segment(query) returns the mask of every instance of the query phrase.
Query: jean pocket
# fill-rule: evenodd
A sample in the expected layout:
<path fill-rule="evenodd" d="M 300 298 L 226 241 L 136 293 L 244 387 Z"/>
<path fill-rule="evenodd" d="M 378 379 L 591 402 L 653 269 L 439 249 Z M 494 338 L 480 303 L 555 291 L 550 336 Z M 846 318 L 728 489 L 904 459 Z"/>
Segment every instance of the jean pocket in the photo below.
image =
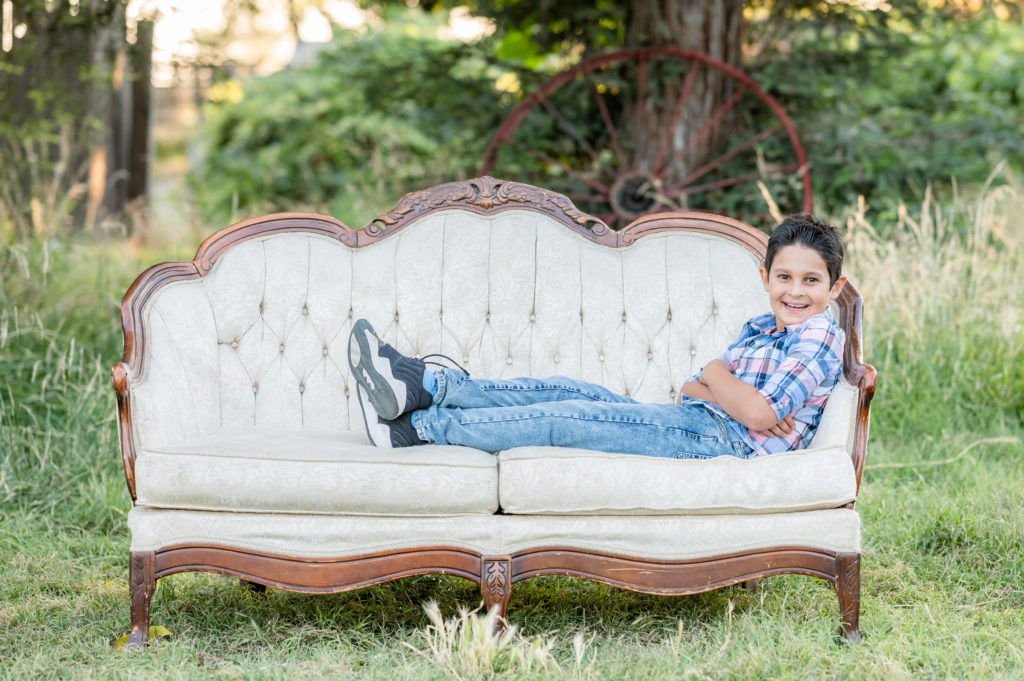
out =
<path fill-rule="evenodd" d="M 733 441 L 732 444 L 736 457 L 742 459 L 748 459 L 757 458 L 757 453 L 744 443 L 739 441 Z"/>
<path fill-rule="evenodd" d="M 715 455 L 706 453 L 686 452 L 676 452 L 675 457 L 676 459 L 685 460 L 708 460 L 716 457 Z"/>

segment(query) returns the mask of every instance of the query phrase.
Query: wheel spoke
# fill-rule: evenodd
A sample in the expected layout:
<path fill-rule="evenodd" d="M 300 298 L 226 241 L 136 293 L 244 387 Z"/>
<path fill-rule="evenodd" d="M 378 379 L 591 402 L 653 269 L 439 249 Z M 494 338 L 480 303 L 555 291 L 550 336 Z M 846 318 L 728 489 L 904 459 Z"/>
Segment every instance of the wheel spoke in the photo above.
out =
<path fill-rule="evenodd" d="M 666 130 L 664 139 L 655 161 L 652 171 L 657 177 L 664 178 L 664 173 L 660 173 L 662 162 L 674 136 L 674 132 L 680 120 L 684 107 L 690 96 L 695 83 L 697 73 L 699 66 L 699 62 L 693 62 L 679 97 L 678 97 L 670 124 Z"/>
<path fill-rule="evenodd" d="M 610 194 L 610 188 L 598 181 L 572 168 L 563 162 L 521 144 L 513 140 L 509 140 L 507 144 L 520 150 L 527 155 L 534 159 L 558 166 L 569 175 L 579 180 L 595 191 L 606 196 Z"/>
<path fill-rule="evenodd" d="M 690 195 L 723 188 L 750 181 L 772 177 L 777 177 L 797 170 L 800 166 L 796 164 L 790 164 L 773 172 L 767 173 L 755 172 L 698 185 L 686 186 L 681 184 L 673 186 L 665 193 L 672 198 L 682 195 Z"/>
<path fill-rule="evenodd" d="M 637 130 L 640 135 L 645 129 L 645 101 L 646 79 L 646 56 L 641 55 L 638 60 L 638 65 L 639 69 L 638 78 L 637 115 L 638 121 Z"/>
<path fill-rule="evenodd" d="M 566 133 L 582 147 L 592 158 L 596 163 L 600 163 L 595 150 L 586 140 L 582 135 L 544 95 L 538 92 L 540 104 L 552 115 Z"/>
<path fill-rule="evenodd" d="M 584 202 L 600 203 L 609 204 L 609 198 L 607 195 L 581 194 L 575 194 L 569 193 L 565 195 L 576 204 Z"/>
<path fill-rule="evenodd" d="M 710 192 L 727 196 L 732 191 L 747 197 L 743 184 L 784 173 L 796 192 L 801 184 L 804 210 L 811 206 L 811 190 L 806 158 L 792 123 L 780 105 L 741 70 L 709 56 L 672 47 L 629 48 L 585 60 L 547 79 L 508 114 L 484 151 L 482 168 L 489 174 L 504 148 L 503 162 L 524 181 L 554 183 L 590 211 L 620 209 L 627 217 L 610 214 L 599 216 L 621 228 L 635 211 L 664 210 L 678 203 L 687 205 L 686 196 Z M 773 119 L 754 129 L 734 112 L 750 99 Z M 771 171 L 765 170 L 763 158 L 755 165 L 751 154 L 762 149 L 765 140 L 777 141 L 781 148 Z M 660 188 L 658 206 L 650 207 L 656 196 L 643 197 L 636 180 L 643 176 Z M 711 75 L 729 88 L 723 98 L 717 90 L 702 94 L 702 82 Z M 524 122 L 541 126 L 528 138 L 514 144 L 516 130 L 525 131 Z M 633 188 L 626 207 L 618 207 L 620 183 L 624 192 Z M 709 95 L 707 115 L 693 108 L 705 94 Z M 590 87 L 593 103 L 576 87 Z M 549 137 L 555 141 L 547 147 L 543 140 Z M 596 107 L 601 123 L 592 115 Z"/>
<path fill-rule="evenodd" d="M 681 182 L 682 185 L 687 185 L 756 144 L 762 140 L 770 136 L 782 128 L 782 124 L 778 123 L 773 126 L 764 130 L 748 139 L 740 145 L 694 171 L 684 178 Z"/>
<path fill-rule="evenodd" d="M 694 138 L 690 140 L 682 152 L 684 154 L 692 149 L 717 123 L 720 118 L 732 108 L 746 90 L 745 84 L 740 87 L 737 90 L 730 98 L 705 124 Z"/>
<path fill-rule="evenodd" d="M 566 173 L 582 182 L 592 189 L 605 195 L 610 195 L 611 191 L 609 187 L 601 183 L 570 167 L 564 163 L 547 155 L 540 155 L 545 162 L 557 165 L 565 171 Z"/>
<path fill-rule="evenodd" d="M 595 98 L 614 149 L 619 161 L 619 168 L 621 172 L 626 172 L 631 168 L 631 164 L 629 163 L 606 104 L 593 79 L 593 72 L 588 70 L 587 75 L 590 82 L 591 90 Z"/>

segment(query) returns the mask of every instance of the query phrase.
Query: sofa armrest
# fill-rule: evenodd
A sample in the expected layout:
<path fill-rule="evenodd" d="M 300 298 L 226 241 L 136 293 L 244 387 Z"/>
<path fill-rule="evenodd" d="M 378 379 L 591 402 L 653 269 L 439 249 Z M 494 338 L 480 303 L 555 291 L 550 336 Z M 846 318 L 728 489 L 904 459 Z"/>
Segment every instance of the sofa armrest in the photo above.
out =
<path fill-rule="evenodd" d="M 116 397 L 117 407 L 117 421 L 120 445 L 126 480 L 132 502 L 136 502 L 135 465 L 135 452 L 131 416 L 130 383 L 130 370 L 127 363 L 120 361 L 112 365 L 112 381 Z"/>
<path fill-rule="evenodd" d="M 858 493 L 865 463 L 866 455 L 866 449 L 870 420 L 870 405 L 874 395 L 877 378 L 877 372 L 871 364 L 857 364 L 853 373 L 854 385 L 858 387 L 859 395 L 856 414 L 856 422 L 852 456 L 856 474 Z"/>

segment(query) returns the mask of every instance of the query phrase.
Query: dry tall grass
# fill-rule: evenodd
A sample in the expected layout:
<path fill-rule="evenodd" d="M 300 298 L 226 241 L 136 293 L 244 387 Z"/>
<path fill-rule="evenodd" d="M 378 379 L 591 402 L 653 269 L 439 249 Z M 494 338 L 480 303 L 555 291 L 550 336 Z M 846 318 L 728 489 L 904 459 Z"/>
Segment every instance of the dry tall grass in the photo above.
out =
<path fill-rule="evenodd" d="M 877 229 L 863 201 L 846 216 L 849 272 L 865 298 L 865 358 L 880 370 L 879 405 L 874 418 L 885 433 L 921 436 L 951 428 L 974 429 L 988 426 L 1019 425 L 1024 414 L 1024 223 L 1024 191 L 1020 186 L 1004 185 L 983 191 L 976 200 L 936 204 L 929 186 L 918 210 L 899 205 L 897 224 Z"/>

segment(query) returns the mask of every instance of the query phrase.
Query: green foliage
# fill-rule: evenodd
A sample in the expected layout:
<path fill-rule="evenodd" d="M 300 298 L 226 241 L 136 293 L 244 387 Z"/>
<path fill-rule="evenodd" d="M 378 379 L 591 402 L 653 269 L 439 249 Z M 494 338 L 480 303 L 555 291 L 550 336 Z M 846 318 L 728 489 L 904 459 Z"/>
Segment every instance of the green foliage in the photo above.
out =
<path fill-rule="evenodd" d="M 0 246 L 0 268 L 5 273 L 0 288 L 0 515 L 16 510 L 56 518 L 72 526 L 103 531 L 121 527 L 127 500 L 119 458 L 109 371 L 120 350 L 119 299 L 141 267 L 140 261 L 118 247 L 107 248 L 54 239 L 30 239 Z"/>
<path fill-rule="evenodd" d="M 128 0 L 105 0 L 71 5 L 68 1 L 25 0 L 13 4 L 9 20 L 23 30 L 13 32 L 11 51 L 2 53 L 4 62 L 0 64 L 0 238 L 10 232 L 21 238 L 68 233 L 74 225 L 72 217 L 85 195 L 84 179 L 89 149 L 102 126 L 94 114 L 95 103 L 113 91 L 111 75 L 117 47 L 125 45 L 124 13 Z M 101 51 L 97 45 L 113 46 Z"/>
<path fill-rule="evenodd" d="M 434 38 L 445 13 L 386 9 L 384 24 L 365 33 L 341 32 L 316 65 L 245 84 L 243 99 L 236 104 L 221 103 L 205 133 L 206 155 L 192 182 L 200 207 L 216 220 L 274 210 L 309 208 L 329 212 L 356 226 L 389 207 L 408 190 L 475 175 L 486 144 L 505 115 L 544 80 L 590 52 L 603 52 L 622 44 L 632 5 L 606 2 L 526 3 L 507 1 L 475 2 L 474 11 L 497 20 L 495 38 L 472 46 Z M 1024 62 L 1014 57 L 1024 49 L 1024 24 L 1000 20 L 989 10 L 957 15 L 915 0 L 901 0 L 871 9 L 851 3 L 822 3 L 811 0 L 754 1 L 747 6 L 749 71 L 790 115 L 808 155 L 817 211 L 833 215 L 862 195 L 893 223 L 898 201 L 915 201 L 930 180 L 954 178 L 962 186 L 981 186 L 992 166 L 1005 158 L 1014 172 L 1024 169 Z M 516 131 L 517 148 L 503 145 L 495 172 L 575 195 L 592 194 L 543 156 L 592 175 L 615 162 L 601 155 L 611 145 L 586 81 L 573 81 L 551 95 L 554 105 L 599 154 L 591 154 L 540 107 Z M 763 199 L 752 182 L 692 196 L 690 206 L 749 216 L 765 212 Z M 610 81 L 604 99 L 617 121 L 637 91 L 636 66 L 600 75 Z M 765 107 L 746 110 L 747 96 L 737 108 L 736 143 L 774 123 Z M 756 146 L 762 166 L 785 165 L 789 148 L 784 136 L 774 135 Z M 736 157 L 701 179 L 702 183 L 747 174 L 754 168 L 753 151 Z M 794 175 L 767 186 L 777 203 L 788 211 L 801 194 Z M 640 132 L 619 130 L 628 153 Z M 602 214 L 608 206 L 583 204 L 580 208 Z M 649 98 L 658 79 L 648 76 Z M 674 100 L 669 87 L 666 108 Z"/>
<path fill-rule="evenodd" d="M 493 678 L 598 680 L 605 679 L 899 679 L 1019 679 L 1023 659 L 1019 633 L 1024 627 L 1024 567 L 1019 558 L 1024 547 L 1024 513 L 1018 499 L 1024 468 L 1019 446 L 988 447 L 948 466 L 894 468 L 964 447 L 964 435 L 928 442 L 896 443 L 873 439 L 871 452 L 858 503 L 863 525 L 861 645 L 844 647 L 834 640 L 838 610 L 832 585 L 810 577 L 791 575 L 764 579 L 753 593 L 736 586 L 681 598 L 648 595 L 565 577 L 538 577 L 515 584 L 508 614 L 523 636 L 511 642 L 506 668 L 479 668 L 480 638 L 465 635 L 429 650 L 439 631 L 422 606 L 433 599 L 446 620 L 480 604 L 479 586 L 455 577 L 421 576 L 338 594 L 301 594 L 272 589 L 257 595 L 221 575 L 179 574 L 158 580 L 150 621 L 173 632 L 134 654 L 115 653 L 112 646 L 129 628 L 127 585 L 128 540 L 123 534 L 55 525 L 37 514 L 9 513 L 0 524 L 0 636 L 1 678 L 159 679 L 414 679 Z M 548 665 L 529 664 L 527 645 L 543 648 Z"/>
<path fill-rule="evenodd" d="M 1006 159 L 1016 171 L 1024 168 L 1024 66 L 1016 57 L 1024 48 L 1024 26 L 981 13 L 957 20 L 935 12 L 913 24 L 900 21 L 867 35 L 829 34 L 816 19 L 808 19 L 774 50 L 760 54 L 751 67 L 755 78 L 782 103 L 793 119 L 810 158 L 818 210 L 833 214 L 862 195 L 878 208 L 885 201 L 893 218 L 898 200 L 913 201 L 933 178 L 952 178 L 965 185 L 981 185 L 996 162 Z"/>
<path fill-rule="evenodd" d="M 394 13 L 381 27 L 364 33 L 341 30 L 312 67 L 293 69 L 245 84 L 241 101 L 216 104 L 204 134 L 204 159 L 190 179 L 199 205 L 216 217 L 303 208 L 325 210 L 357 227 L 371 217 L 390 208 L 406 191 L 474 175 L 488 131 L 496 127 L 498 93 L 493 89 L 494 78 L 478 46 L 436 38 L 440 18 L 418 12 Z"/>
<path fill-rule="evenodd" d="M 181 574 L 159 580 L 150 623 L 173 631 L 132 656 L 112 651 L 128 628 L 126 511 L 129 505 L 118 450 L 108 369 L 120 352 L 117 301 L 144 264 L 184 255 L 32 239 L 0 249 L 0 495 L 0 678 L 322 679 L 351 678 L 410 679 L 488 678 L 615 679 L 947 679 L 1018 679 L 1023 659 L 1019 633 L 1024 629 L 1024 526 L 1020 367 L 1024 366 L 1023 290 L 1024 241 L 1016 219 L 1024 209 L 1024 192 L 1004 187 L 957 205 L 914 205 L 890 226 L 860 208 L 849 211 L 849 273 L 866 297 L 865 356 L 881 370 L 866 468 L 857 507 L 863 521 L 862 628 L 866 640 L 857 647 L 836 645 L 837 598 L 829 583 L 798 575 L 764 579 L 756 593 L 733 587 L 680 598 L 635 593 L 577 579 L 546 577 L 516 583 L 508 613 L 523 635 L 502 652 L 483 639 L 474 621 L 444 631 L 438 621 L 480 604 L 479 586 L 454 577 L 422 576 L 334 595 L 300 594 L 271 589 L 259 596 L 220 575 Z M 432 622 L 422 606 L 433 599 L 440 604 Z"/>

